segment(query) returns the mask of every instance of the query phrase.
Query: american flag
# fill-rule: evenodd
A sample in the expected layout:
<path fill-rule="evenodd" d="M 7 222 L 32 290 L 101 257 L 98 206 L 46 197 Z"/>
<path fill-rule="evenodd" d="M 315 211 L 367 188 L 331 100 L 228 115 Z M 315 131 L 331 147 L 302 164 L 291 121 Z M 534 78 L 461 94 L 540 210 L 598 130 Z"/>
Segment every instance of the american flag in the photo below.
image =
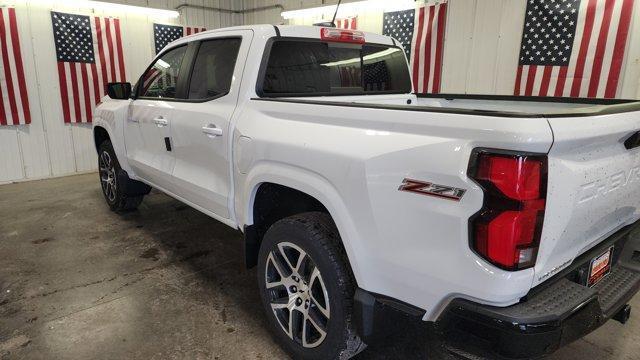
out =
<path fill-rule="evenodd" d="M 206 31 L 206 28 L 193 27 L 173 25 L 154 24 L 154 33 L 155 51 L 157 55 L 161 50 L 168 44 L 182 37 L 201 32 Z"/>
<path fill-rule="evenodd" d="M 420 5 L 414 10 L 409 10 L 384 13 L 383 34 L 394 37 L 403 45 L 410 63 L 414 89 L 415 93 L 436 93 L 440 92 L 441 83 L 442 61 L 444 46 L 444 38 L 446 21 L 447 1 L 440 1 L 435 3 Z"/>
<path fill-rule="evenodd" d="M 106 93 L 106 85 L 111 82 L 125 82 L 126 78 L 119 19 L 95 17 L 55 12 L 51 12 L 55 45 L 64 123 L 84 123 L 91 122 L 95 106 Z"/>
<path fill-rule="evenodd" d="M 340 71 L 341 87 L 358 87 L 362 86 L 362 73 L 360 68 L 355 66 L 348 65 L 346 66 L 341 66 Z"/>
<path fill-rule="evenodd" d="M 0 125 L 22 125 L 31 123 L 31 118 L 22 59 L 16 16 L 15 8 L 11 7 L 0 8 L 0 39 L 1 47 L 0 96 Z"/>
<path fill-rule="evenodd" d="M 522 37 L 514 95 L 568 97 L 613 98 L 618 94 L 621 70 L 630 27 L 633 4 L 633 0 L 528 0 L 526 10 L 524 29 Z"/>
<path fill-rule="evenodd" d="M 390 79 L 389 72 L 385 61 L 380 61 L 373 63 L 363 65 L 363 72 L 364 74 L 363 79 L 364 83 L 364 87 L 366 91 L 384 91 L 388 90 Z"/>
<path fill-rule="evenodd" d="M 339 19 L 336 19 L 336 26 L 337 28 L 346 29 L 356 30 L 357 28 L 357 21 L 358 19 L 356 15 L 355 17 L 351 17 Z"/>

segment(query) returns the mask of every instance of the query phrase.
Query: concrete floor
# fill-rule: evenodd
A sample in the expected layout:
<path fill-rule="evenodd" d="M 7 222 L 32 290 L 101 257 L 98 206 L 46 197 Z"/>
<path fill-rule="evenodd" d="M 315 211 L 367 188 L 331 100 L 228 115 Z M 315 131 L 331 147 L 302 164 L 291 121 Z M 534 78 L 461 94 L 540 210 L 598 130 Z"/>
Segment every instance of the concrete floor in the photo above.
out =
<path fill-rule="evenodd" d="M 146 198 L 138 211 L 120 216 L 109 211 L 103 200 L 96 174 L 48 180 L 0 186 L 0 359 L 270 359 L 287 357 L 270 338 L 259 301 L 255 272 L 243 270 L 241 234 L 164 195 L 154 192 Z M 596 332 L 560 351 L 550 359 L 640 359 L 640 315 L 635 314 L 625 327 L 612 321 Z M 440 358 L 431 351 L 438 346 L 425 325 L 396 321 L 384 340 L 370 346 L 358 359 L 415 358 Z M 640 296 L 636 296 L 632 304 L 640 310 Z"/>

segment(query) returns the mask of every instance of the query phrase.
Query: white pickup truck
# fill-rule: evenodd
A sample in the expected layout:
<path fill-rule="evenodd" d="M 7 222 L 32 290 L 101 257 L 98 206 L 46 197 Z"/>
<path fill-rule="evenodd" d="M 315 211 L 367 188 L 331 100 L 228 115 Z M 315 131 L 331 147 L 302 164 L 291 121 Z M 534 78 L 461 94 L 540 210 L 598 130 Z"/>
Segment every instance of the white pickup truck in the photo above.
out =
<path fill-rule="evenodd" d="M 417 96 L 412 93 L 411 77 L 404 50 L 391 37 L 336 28 L 262 25 L 237 27 L 204 32 L 172 42 L 154 60 L 134 87 L 126 83 L 108 84 L 109 95 L 95 111 L 94 130 L 101 184 L 107 202 L 113 211 L 133 210 L 153 187 L 244 233 L 247 266 L 257 266 L 259 290 L 274 335 L 295 359 L 346 359 L 360 352 L 377 328 L 375 312 L 393 308 L 433 324 L 452 350 L 505 358 L 541 357 L 582 336 L 612 318 L 624 323 L 630 315 L 628 302 L 640 287 L 640 235 L 636 230 L 640 213 L 640 103 L 634 101 L 553 99 L 455 95 Z"/>

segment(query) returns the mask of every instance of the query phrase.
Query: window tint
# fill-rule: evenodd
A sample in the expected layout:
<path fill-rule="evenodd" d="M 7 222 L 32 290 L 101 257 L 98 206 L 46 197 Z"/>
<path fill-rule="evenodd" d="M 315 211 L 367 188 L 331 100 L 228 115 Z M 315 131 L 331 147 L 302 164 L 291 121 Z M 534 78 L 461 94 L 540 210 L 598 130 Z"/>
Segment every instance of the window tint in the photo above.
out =
<path fill-rule="evenodd" d="M 187 47 L 182 45 L 182 47 L 174 49 L 161 56 L 145 74 L 142 80 L 142 88 L 140 94 L 141 97 L 164 98 L 175 98 L 178 81 L 179 72 Z"/>
<path fill-rule="evenodd" d="M 411 93 L 410 77 L 404 53 L 399 48 L 380 45 L 364 45 L 364 46 L 307 41 L 276 41 L 272 46 L 263 84 L 263 94 L 272 96 L 311 95 L 338 95 L 365 94 L 381 92 Z"/>
<path fill-rule="evenodd" d="M 226 94 L 230 89 L 236 61 L 241 42 L 241 39 L 221 39 L 206 41 L 201 44 L 194 66 L 189 91 L 189 99 L 207 99 Z"/>

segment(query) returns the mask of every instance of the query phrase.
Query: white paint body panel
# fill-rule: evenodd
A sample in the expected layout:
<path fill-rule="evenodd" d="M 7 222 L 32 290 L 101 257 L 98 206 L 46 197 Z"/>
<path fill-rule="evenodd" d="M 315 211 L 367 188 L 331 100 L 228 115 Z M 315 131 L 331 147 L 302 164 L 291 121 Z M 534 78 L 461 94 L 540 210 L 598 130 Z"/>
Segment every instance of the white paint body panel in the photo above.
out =
<path fill-rule="evenodd" d="M 308 100 L 342 101 L 344 105 L 311 104 L 256 100 L 256 84 L 265 45 L 276 34 L 273 26 L 253 26 L 206 32 L 179 40 L 175 44 L 240 32 L 252 31 L 252 40 L 235 70 L 233 88 L 224 106 L 212 102 L 199 104 L 174 103 L 174 121 L 186 122 L 195 118 L 198 127 L 209 110 L 212 119 L 228 115 L 223 135 L 215 139 L 218 149 L 194 137 L 188 128 L 173 127 L 178 168 L 182 162 L 190 162 L 192 180 L 186 175 L 172 181 L 176 188 L 160 187 L 172 196 L 234 227 L 240 228 L 253 223 L 252 209 L 256 191 L 262 183 L 271 182 L 294 188 L 318 199 L 331 213 L 340 233 L 359 288 L 389 296 L 426 310 L 425 320 L 434 320 L 450 299 L 460 297 L 495 306 L 507 306 L 518 302 L 536 282 L 536 275 L 553 265 L 562 257 L 573 258 L 606 233 L 592 228 L 573 229 L 595 219 L 585 207 L 582 221 L 571 208 L 564 207 L 564 195 L 577 191 L 582 180 L 571 178 L 580 173 L 580 164 L 570 163 L 590 154 L 587 144 L 605 133 L 601 140 L 605 143 L 639 124 L 629 116 L 612 115 L 611 119 L 587 118 L 581 131 L 570 131 L 584 118 L 554 119 L 551 125 L 543 116 L 513 117 L 437 112 L 437 108 L 450 107 L 521 112 L 589 111 L 575 106 L 512 102 L 459 101 L 454 104 L 444 99 L 418 99 L 412 94 L 369 96 L 304 98 Z M 483 260 L 469 248 L 468 219 L 482 207 L 483 191 L 466 176 L 471 151 L 478 147 L 550 154 L 549 202 L 539 263 L 536 268 L 513 272 L 503 271 Z M 468 190 L 460 202 L 397 191 L 404 177 L 434 182 Z M 127 119 L 119 107 L 107 101 L 98 112 L 113 113 L 113 121 L 98 121 L 95 126 L 105 126 L 116 139 L 118 159 L 126 163 L 131 150 L 122 151 L 122 123 Z M 228 206 L 225 210 L 199 202 L 189 194 L 216 197 L 216 185 L 202 186 L 211 171 L 219 171 L 211 181 L 222 181 L 219 176 L 228 176 Z M 601 201 L 595 209 L 604 211 L 600 230 L 611 229 L 637 219 L 635 194 L 624 201 L 634 210 L 625 210 L 621 221 L 613 219 L 611 202 Z M 593 156 L 616 162 L 589 176 L 606 176 L 609 172 L 640 163 L 616 149 L 594 148 Z M 305 27 L 279 27 L 283 36 L 318 38 L 320 29 Z M 393 109 L 347 106 L 348 102 L 401 105 Z M 391 39 L 367 32 L 366 41 L 391 44 Z M 573 238 L 591 234 L 594 241 L 578 244 Z M 152 185 L 156 180 L 136 172 L 133 166 L 133 175 Z M 212 156 L 210 165 L 216 168 L 198 169 L 194 166 L 208 166 L 201 156 Z M 413 111 L 415 106 L 428 106 L 428 111 Z M 601 125 L 614 122 L 614 128 L 606 129 Z"/>
<path fill-rule="evenodd" d="M 538 284 L 619 229 L 640 219 L 640 148 L 627 150 L 623 143 L 631 135 L 640 129 L 640 118 L 636 112 L 619 114 L 588 117 L 556 118 L 548 119 L 554 131 L 554 144 L 549 154 L 549 171 L 547 203 L 547 212 L 545 217 L 534 285 Z"/>

